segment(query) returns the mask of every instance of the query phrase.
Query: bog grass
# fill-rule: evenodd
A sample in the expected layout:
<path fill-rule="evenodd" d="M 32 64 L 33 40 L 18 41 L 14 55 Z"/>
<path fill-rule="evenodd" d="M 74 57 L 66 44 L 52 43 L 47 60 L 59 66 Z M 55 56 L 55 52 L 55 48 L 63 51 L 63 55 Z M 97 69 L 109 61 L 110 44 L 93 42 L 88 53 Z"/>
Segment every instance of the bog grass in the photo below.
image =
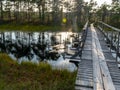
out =
<path fill-rule="evenodd" d="M 53 32 L 60 31 L 69 31 L 69 28 L 72 26 L 68 26 L 56 25 L 39 25 L 25 24 L 22 25 L 18 24 L 1 24 L 0 27 L 0 31 L 24 31 L 27 32 L 27 31 L 31 32 L 29 31 L 33 32 L 37 31 L 37 32 L 41 31 L 39 32 L 49 31 Z"/>
<path fill-rule="evenodd" d="M 55 26 L 51 25 L 47 26 L 49 25 L 39 25 L 25 24 L 22 25 L 18 24 L 1 24 L 0 27 L 0 31 L 32 31 L 30 32 L 37 31 L 54 31 L 61 30 L 61 27 L 59 26 Z"/>
<path fill-rule="evenodd" d="M 70 31 L 74 31 L 74 30 L 71 25 L 65 25 L 67 26 L 63 25 L 41 25 L 35 24 L 37 25 L 33 24 L 35 25 L 31 24 L 18 24 L 10 23 L 12 24 L 8 23 L 10 24 L 0 24 L 0 31 L 22 31 L 29 32 L 27 31 L 32 32 L 36 32 L 34 31 L 39 32 L 40 31 L 41 32 L 48 31 L 52 32 L 56 32 L 60 31 L 58 32 L 64 31 L 68 31 L 69 33 L 70 29 L 73 29 Z M 82 26 L 79 26 L 78 29 L 78 31 L 81 31 L 82 30 Z"/>
<path fill-rule="evenodd" d="M 66 70 L 52 70 L 51 66 L 46 63 L 34 64 L 30 62 L 24 62 L 20 64 L 19 64 L 15 61 L 11 59 L 8 55 L 4 54 L 0 54 L 0 90 L 74 90 L 74 85 L 76 77 L 76 71 L 72 72 L 70 72 Z"/>

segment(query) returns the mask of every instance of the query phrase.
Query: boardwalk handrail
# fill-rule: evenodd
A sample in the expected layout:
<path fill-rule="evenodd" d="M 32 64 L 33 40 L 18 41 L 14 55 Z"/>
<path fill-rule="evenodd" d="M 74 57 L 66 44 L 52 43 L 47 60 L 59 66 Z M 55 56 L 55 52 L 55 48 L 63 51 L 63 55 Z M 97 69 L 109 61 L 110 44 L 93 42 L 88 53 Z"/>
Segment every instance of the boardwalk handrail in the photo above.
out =
<path fill-rule="evenodd" d="M 78 53 L 77 51 L 70 59 L 74 59 L 75 57 L 79 55 L 81 58 L 82 52 L 86 38 L 87 34 L 87 32 L 89 21 L 87 21 L 84 26 L 81 32 L 82 32 L 81 41 L 79 41 Z"/>
<path fill-rule="evenodd" d="M 100 23 L 110 28 L 115 31 L 120 32 L 120 29 L 117 28 L 109 25 L 101 21 L 97 21 Z"/>
<path fill-rule="evenodd" d="M 80 52 L 79 56 L 81 57 L 83 48 L 86 40 L 88 27 L 89 21 L 87 21 L 83 28 L 82 33 L 80 44 L 80 48 L 79 52 Z"/>
<path fill-rule="evenodd" d="M 120 45 L 120 29 L 116 28 L 105 23 L 101 21 L 98 21 L 98 26 L 99 30 L 101 30 L 103 34 L 104 34 L 106 38 L 106 42 L 107 42 L 110 48 L 110 52 L 111 50 L 115 50 L 116 56 L 116 62 L 118 62 L 118 57 L 120 57 L 120 53 L 119 49 Z M 107 30 L 104 29 L 108 28 L 112 30 L 111 31 Z M 102 25 L 102 26 L 101 27 L 101 25 Z"/>

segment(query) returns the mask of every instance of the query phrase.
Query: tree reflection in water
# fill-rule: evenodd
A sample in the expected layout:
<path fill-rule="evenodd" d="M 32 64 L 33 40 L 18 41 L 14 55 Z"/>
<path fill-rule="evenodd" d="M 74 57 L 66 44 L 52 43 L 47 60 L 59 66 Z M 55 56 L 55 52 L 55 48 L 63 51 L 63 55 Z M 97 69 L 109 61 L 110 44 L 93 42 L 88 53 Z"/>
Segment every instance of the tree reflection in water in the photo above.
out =
<path fill-rule="evenodd" d="M 69 53 L 70 53 L 70 49 L 69 52 L 68 52 L 68 48 L 67 48 L 69 45 L 74 46 L 73 43 L 75 40 L 79 39 L 79 35 L 78 33 L 66 32 L 1 32 L 0 35 L 0 52 L 2 53 L 6 53 L 12 57 L 13 59 L 13 57 L 19 61 L 20 59 L 33 60 L 41 61 L 48 60 L 56 60 L 62 55 L 63 57 L 65 53 Z"/>

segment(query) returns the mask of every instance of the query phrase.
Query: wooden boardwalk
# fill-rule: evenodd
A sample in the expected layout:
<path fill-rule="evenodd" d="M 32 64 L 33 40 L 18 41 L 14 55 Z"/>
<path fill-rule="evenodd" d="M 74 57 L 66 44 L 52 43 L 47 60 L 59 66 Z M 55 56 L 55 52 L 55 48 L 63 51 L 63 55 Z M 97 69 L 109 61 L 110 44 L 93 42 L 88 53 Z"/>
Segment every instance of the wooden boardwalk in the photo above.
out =
<path fill-rule="evenodd" d="M 82 50 L 82 55 L 81 62 L 79 64 L 78 71 L 75 84 L 75 90 L 120 90 L 120 69 L 119 69 L 115 59 L 112 55 L 107 45 L 104 40 L 104 37 L 99 30 L 95 29 L 93 25 L 92 24 L 90 28 L 88 28 L 88 30 L 87 35 L 83 51 Z"/>

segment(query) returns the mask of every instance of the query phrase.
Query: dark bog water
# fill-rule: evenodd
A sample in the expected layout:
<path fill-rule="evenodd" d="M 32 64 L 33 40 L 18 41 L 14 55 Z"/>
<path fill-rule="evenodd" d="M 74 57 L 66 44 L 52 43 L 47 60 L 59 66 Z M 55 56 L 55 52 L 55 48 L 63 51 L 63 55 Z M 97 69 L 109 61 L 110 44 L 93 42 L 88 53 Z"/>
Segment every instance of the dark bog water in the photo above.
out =
<path fill-rule="evenodd" d="M 42 61 L 45 61 L 52 65 L 53 67 L 58 68 L 66 68 L 72 71 L 74 71 L 76 68 L 75 64 L 69 62 L 69 59 L 65 58 L 65 54 L 66 55 L 72 56 L 75 52 L 75 50 L 71 50 L 71 48 L 75 48 L 79 45 L 75 44 L 80 40 L 80 35 L 79 33 L 67 32 L 1 32 L 0 35 L 0 52 L 5 53 L 6 53 L 12 58 L 15 60 L 18 60 L 19 64 L 20 63 L 23 61 L 30 61 L 34 63 L 38 63 Z"/>

